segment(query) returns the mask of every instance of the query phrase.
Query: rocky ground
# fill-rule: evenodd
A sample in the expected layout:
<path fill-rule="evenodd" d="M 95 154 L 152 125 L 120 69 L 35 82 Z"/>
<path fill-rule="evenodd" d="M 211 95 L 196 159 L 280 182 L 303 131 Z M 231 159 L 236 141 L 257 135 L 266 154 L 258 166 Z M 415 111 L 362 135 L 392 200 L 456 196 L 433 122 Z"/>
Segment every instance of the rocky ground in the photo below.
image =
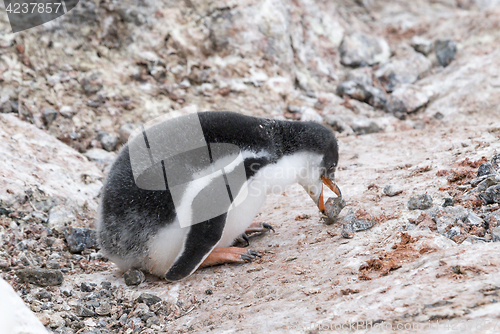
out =
<path fill-rule="evenodd" d="M 186 1 L 148 0 L 140 3 L 82 0 L 69 14 L 43 26 L 12 35 L 4 11 L 0 16 L 0 273 L 14 288 L 49 331 L 56 333 L 255 332 L 284 332 L 315 333 L 355 324 L 360 331 L 396 332 L 396 326 L 420 326 L 434 334 L 458 329 L 475 334 L 500 331 L 498 312 L 500 229 L 500 155 L 500 2 L 492 0 L 377 1 L 373 0 L 301 1 Z M 245 265 L 228 265 L 203 269 L 172 285 L 154 277 L 130 274 L 125 285 L 124 275 L 98 252 L 94 231 L 99 192 L 111 161 L 136 126 L 165 113 L 170 117 L 200 110 L 230 110 L 256 116 L 321 122 L 331 127 L 339 139 L 340 159 L 337 180 L 347 205 L 333 224 L 325 220 L 309 198 L 297 185 L 268 199 L 257 220 L 271 224 L 277 232 L 253 237 L 250 246 L 263 257 Z"/>

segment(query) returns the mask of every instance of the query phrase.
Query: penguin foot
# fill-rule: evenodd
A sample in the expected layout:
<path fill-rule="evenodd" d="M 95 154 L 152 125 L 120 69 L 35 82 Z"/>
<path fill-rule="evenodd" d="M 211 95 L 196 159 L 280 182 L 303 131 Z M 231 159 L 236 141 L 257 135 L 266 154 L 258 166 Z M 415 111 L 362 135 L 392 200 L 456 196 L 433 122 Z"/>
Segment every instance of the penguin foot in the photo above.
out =
<path fill-rule="evenodd" d="M 237 247 L 226 247 L 222 248 L 215 248 L 208 256 L 199 267 L 205 267 L 217 265 L 227 263 L 243 263 L 248 262 L 253 260 L 257 257 L 262 257 L 258 252 Z"/>
<path fill-rule="evenodd" d="M 234 245 L 238 245 L 240 244 L 244 246 L 242 247 L 246 247 L 249 246 L 249 238 L 247 234 L 246 233 L 242 233 L 238 238 L 236 238 L 233 244 L 234 247 Z"/>
<path fill-rule="evenodd" d="M 274 232 L 275 232 L 274 228 L 270 225 L 266 223 L 256 222 L 254 222 L 246 229 L 245 233 L 251 234 L 252 233 L 262 233 L 267 232 L 271 230 Z"/>

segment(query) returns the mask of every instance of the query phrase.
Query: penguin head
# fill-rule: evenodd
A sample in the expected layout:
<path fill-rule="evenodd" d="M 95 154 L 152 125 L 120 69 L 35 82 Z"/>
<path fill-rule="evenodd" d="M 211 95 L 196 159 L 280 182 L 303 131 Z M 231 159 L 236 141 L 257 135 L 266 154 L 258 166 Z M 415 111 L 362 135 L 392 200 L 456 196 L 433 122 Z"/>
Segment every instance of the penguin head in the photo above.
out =
<path fill-rule="evenodd" d="M 323 196 L 323 185 L 325 185 L 335 193 L 338 197 L 342 196 L 341 192 L 335 181 L 335 174 L 339 159 L 338 146 L 337 141 L 332 131 L 323 126 L 315 124 L 314 139 L 314 151 L 321 154 L 319 155 L 322 157 L 321 161 L 314 163 L 308 167 L 307 177 L 301 178 L 299 182 L 316 204 L 321 212 L 325 214 L 325 208 Z"/>

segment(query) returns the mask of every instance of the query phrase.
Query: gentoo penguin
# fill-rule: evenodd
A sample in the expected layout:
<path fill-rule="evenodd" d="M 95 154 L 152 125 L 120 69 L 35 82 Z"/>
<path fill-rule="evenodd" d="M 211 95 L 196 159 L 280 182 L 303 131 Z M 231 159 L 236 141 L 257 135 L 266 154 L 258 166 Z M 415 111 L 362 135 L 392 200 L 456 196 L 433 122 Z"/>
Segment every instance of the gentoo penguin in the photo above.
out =
<path fill-rule="evenodd" d="M 156 123 L 153 127 L 141 128 L 120 151 L 107 177 L 102 191 L 98 219 L 98 237 L 103 253 L 123 270 L 135 267 L 174 282 L 193 273 L 197 268 L 221 263 L 249 261 L 260 254 L 243 248 L 229 247 L 246 231 L 264 231 L 271 226 L 252 223 L 268 193 L 282 193 L 287 186 L 298 183 L 304 188 L 322 212 L 324 212 L 323 183 L 341 197 L 340 191 L 334 182 L 334 175 L 338 161 L 338 145 L 332 131 L 319 123 L 275 120 L 247 116 L 232 112 L 201 112 Z"/>

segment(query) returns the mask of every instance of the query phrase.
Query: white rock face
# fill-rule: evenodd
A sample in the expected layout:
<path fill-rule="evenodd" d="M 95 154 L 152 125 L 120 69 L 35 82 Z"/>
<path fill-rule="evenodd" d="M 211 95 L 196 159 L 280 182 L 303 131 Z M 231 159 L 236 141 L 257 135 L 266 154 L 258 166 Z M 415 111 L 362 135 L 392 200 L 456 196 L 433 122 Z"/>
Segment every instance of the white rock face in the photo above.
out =
<path fill-rule="evenodd" d="M 9 284 L 0 278 L 0 332 L 6 334 L 47 334 L 47 331 L 40 321 L 25 304 Z"/>
<path fill-rule="evenodd" d="M 33 205 L 41 211 L 48 211 L 53 205 L 63 205 L 72 210 L 81 210 L 85 207 L 93 211 L 97 209 L 98 202 L 96 197 L 102 186 L 103 174 L 83 156 L 70 147 L 29 123 L 21 121 L 12 114 L 0 114 L 0 200 L 6 204 L 15 207 L 22 205 L 31 205 L 24 200 L 27 195 Z"/>

